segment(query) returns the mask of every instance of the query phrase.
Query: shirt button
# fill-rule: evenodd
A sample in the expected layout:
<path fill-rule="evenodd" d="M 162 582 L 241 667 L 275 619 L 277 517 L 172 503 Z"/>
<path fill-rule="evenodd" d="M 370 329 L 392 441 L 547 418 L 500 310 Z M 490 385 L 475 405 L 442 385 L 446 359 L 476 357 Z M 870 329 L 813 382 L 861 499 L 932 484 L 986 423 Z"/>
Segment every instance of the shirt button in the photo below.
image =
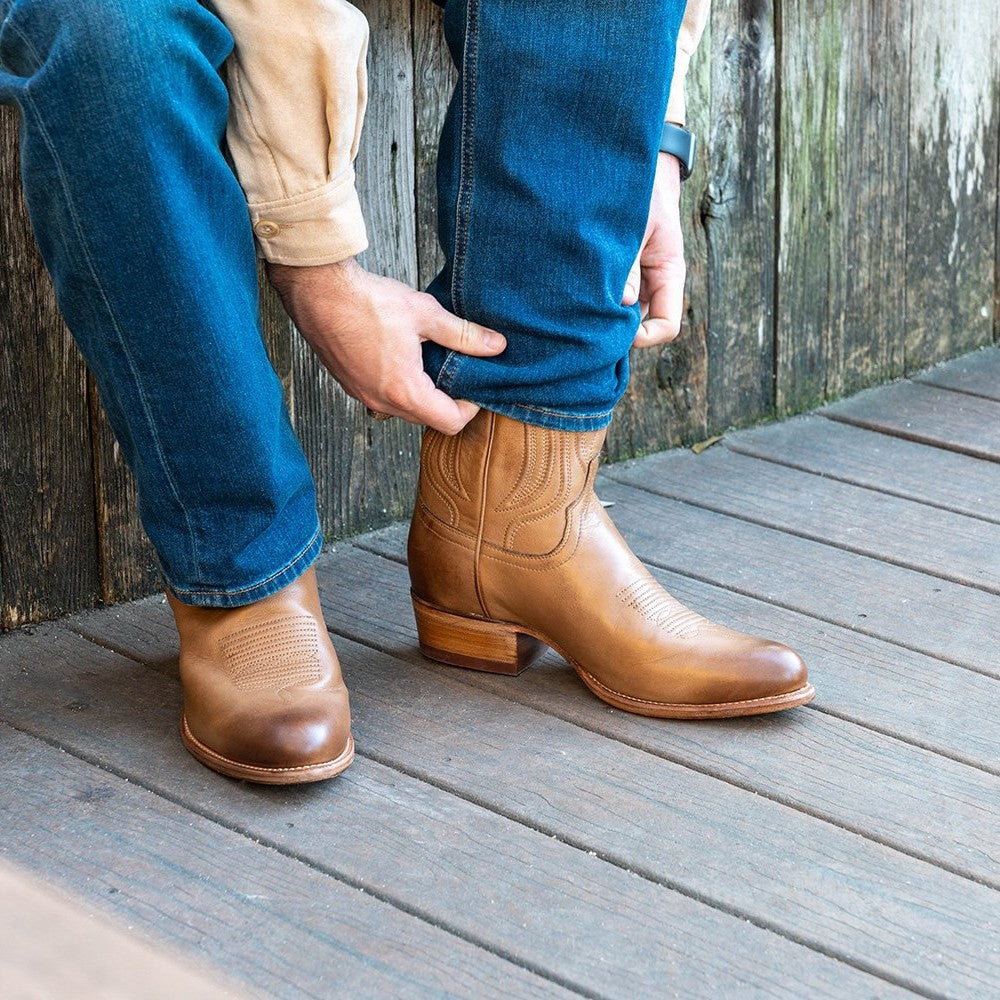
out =
<path fill-rule="evenodd" d="M 254 231 L 257 236 L 263 238 L 270 238 L 278 235 L 280 231 L 280 226 L 275 222 L 268 220 L 260 220 L 254 226 Z"/>

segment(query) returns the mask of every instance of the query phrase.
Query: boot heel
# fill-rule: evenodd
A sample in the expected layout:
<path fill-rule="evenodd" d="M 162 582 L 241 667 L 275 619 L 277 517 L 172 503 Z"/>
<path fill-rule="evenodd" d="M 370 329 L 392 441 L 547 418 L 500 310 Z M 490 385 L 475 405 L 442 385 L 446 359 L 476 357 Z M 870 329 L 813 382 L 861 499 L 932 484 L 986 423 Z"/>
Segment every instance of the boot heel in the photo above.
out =
<path fill-rule="evenodd" d="M 544 645 L 536 639 L 517 630 L 513 625 L 462 616 L 440 610 L 413 596 L 413 603 L 421 652 L 429 658 L 452 665 L 483 671 L 516 676 L 529 666 L 542 652 Z"/>

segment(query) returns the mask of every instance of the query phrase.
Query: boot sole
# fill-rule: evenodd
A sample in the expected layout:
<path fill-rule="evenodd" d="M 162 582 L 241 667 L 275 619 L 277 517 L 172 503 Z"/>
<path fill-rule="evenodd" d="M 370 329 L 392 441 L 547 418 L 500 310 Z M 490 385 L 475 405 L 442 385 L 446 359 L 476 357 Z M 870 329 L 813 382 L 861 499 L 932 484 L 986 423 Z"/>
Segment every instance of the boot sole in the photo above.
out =
<path fill-rule="evenodd" d="M 516 676 L 533 663 L 548 645 L 571 665 L 591 692 L 604 702 L 631 713 L 658 718 L 691 719 L 731 718 L 772 713 L 807 704 L 816 694 L 811 683 L 792 691 L 760 698 L 733 702 L 705 704 L 668 703 L 639 699 L 608 688 L 545 636 L 529 628 L 511 623 L 468 617 L 438 608 L 411 594 L 417 626 L 419 646 L 422 653 L 430 659 L 450 665 L 487 672 Z"/>
<path fill-rule="evenodd" d="M 187 750 L 203 765 L 227 777 L 245 780 L 260 784 L 283 785 L 314 782 L 332 778 L 346 770 L 355 759 L 355 741 L 350 737 L 344 751 L 336 758 L 330 761 L 292 767 L 266 767 L 244 763 L 227 758 L 206 746 L 195 737 L 182 713 L 180 726 L 183 743 Z"/>

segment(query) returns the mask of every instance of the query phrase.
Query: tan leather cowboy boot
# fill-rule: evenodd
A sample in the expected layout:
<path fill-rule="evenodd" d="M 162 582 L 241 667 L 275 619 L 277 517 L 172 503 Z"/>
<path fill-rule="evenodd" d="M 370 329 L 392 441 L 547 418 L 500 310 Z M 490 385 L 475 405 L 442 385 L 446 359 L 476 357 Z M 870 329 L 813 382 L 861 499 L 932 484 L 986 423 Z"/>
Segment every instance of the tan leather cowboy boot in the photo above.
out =
<path fill-rule="evenodd" d="M 677 718 L 729 717 L 771 712 L 807 703 L 814 695 L 803 662 L 789 647 L 718 626 L 685 607 L 666 592 L 634 556 L 592 491 L 605 432 L 563 432 L 532 426 L 483 410 L 454 438 L 427 430 L 422 447 L 419 489 L 409 537 L 409 568 L 421 651 L 430 658 L 475 669 L 514 674 L 528 666 L 546 644 L 564 656 L 595 695 L 614 706 L 643 715 Z"/>
<path fill-rule="evenodd" d="M 184 605 L 167 593 L 180 635 L 180 671 L 184 698 L 181 731 L 185 746 L 201 763 L 227 776 L 268 784 L 291 784 L 327 779 L 347 769 L 354 757 L 348 696 L 320 607 L 315 571 L 311 568 L 292 583 L 268 598 L 231 610 Z"/>

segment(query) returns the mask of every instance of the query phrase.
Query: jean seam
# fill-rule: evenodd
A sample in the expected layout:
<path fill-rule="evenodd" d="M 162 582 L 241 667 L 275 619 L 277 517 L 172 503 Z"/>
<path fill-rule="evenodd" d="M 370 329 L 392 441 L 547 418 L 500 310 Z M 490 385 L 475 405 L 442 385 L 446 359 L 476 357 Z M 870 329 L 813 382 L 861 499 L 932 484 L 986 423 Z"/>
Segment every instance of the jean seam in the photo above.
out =
<path fill-rule="evenodd" d="M 608 416 L 613 413 L 614 407 L 608 409 L 603 411 L 593 413 L 573 414 L 531 405 L 523 403 L 514 403 L 509 404 L 523 410 L 540 413 L 565 419 L 581 420 L 592 419 L 601 419 Z"/>
<path fill-rule="evenodd" d="M 452 387 L 462 356 L 456 350 L 449 350 L 439 371 L 435 383 L 436 387 L 447 392 Z"/>
<path fill-rule="evenodd" d="M 135 384 L 142 413 L 146 419 L 156 453 L 167 483 L 183 515 L 187 527 L 192 559 L 196 575 L 201 575 L 201 570 L 194 530 L 189 513 L 184 505 L 176 482 L 172 474 L 152 416 L 150 405 L 130 351 L 118 320 L 106 291 L 101 283 L 84 236 L 84 231 L 74 205 L 66 173 L 38 107 L 26 89 L 23 96 L 25 105 L 29 108 L 57 170 L 61 187 L 66 200 L 66 207 L 75 230 L 81 254 L 91 278 L 110 319 L 121 350 Z M 16 36 L 37 56 L 30 42 L 16 26 L 10 25 Z"/>
<path fill-rule="evenodd" d="M 466 0 L 466 29 L 463 48 L 462 118 L 460 130 L 460 142 L 459 157 L 460 165 L 458 187 L 456 198 L 456 221 L 455 242 L 451 286 L 452 305 L 457 315 L 465 316 L 464 295 L 464 285 L 474 180 L 474 149 L 476 84 L 478 49 L 478 0 Z"/>
<path fill-rule="evenodd" d="M 0 23 L 0 30 L 6 25 L 9 25 L 10 30 L 23 44 L 34 59 L 34 65 L 32 73 L 37 73 L 43 66 L 44 60 L 28 36 L 15 25 L 14 21 L 15 13 L 12 9 Z"/>
<path fill-rule="evenodd" d="M 299 551 L 280 568 L 265 578 L 243 587 L 235 588 L 182 588 L 171 584 L 170 588 L 174 593 L 192 596 L 234 596 L 247 593 L 265 586 L 279 578 L 297 563 L 315 544 L 317 540 L 321 535 L 321 528 L 317 527 L 306 544 L 301 547 Z"/>

